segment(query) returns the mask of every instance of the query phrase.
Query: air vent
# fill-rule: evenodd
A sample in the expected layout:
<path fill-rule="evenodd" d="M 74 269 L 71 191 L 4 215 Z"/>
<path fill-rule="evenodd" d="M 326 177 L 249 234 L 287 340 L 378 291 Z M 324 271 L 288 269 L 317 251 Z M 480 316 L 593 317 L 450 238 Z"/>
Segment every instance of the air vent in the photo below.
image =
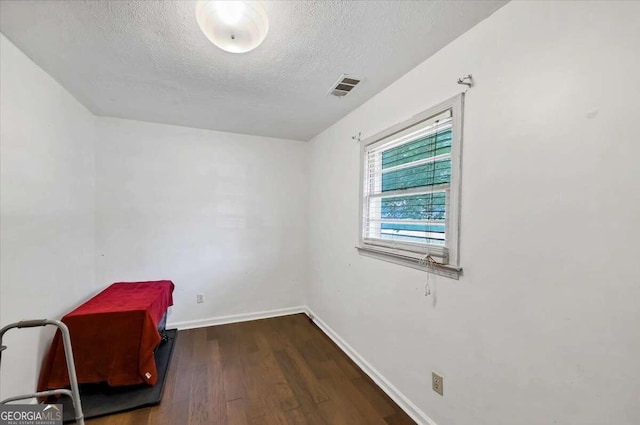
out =
<path fill-rule="evenodd" d="M 359 84 L 363 79 L 353 76 L 343 74 L 338 80 L 332 87 L 329 92 L 332 95 L 339 97 L 345 96 L 351 92 L 357 84 Z"/>

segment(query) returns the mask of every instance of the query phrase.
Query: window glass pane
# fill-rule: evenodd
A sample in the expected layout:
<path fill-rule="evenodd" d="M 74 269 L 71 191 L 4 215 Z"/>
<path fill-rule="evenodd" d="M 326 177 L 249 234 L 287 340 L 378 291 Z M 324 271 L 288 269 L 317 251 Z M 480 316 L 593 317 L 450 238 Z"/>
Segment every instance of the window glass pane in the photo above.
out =
<path fill-rule="evenodd" d="M 437 133 L 397 147 L 387 150 L 382 153 L 382 167 L 383 169 L 415 161 L 451 152 L 451 129 L 446 131 Z"/>
<path fill-rule="evenodd" d="M 381 230 L 407 231 L 412 231 L 427 232 L 445 234 L 445 228 L 444 224 L 440 225 L 407 224 L 403 223 L 381 223 Z"/>
<path fill-rule="evenodd" d="M 444 220 L 446 217 L 446 196 L 445 192 L 438 192 L 434 193 L 397 197 L 383 198 L 381 201 L 381 213 L 380 217 L 383 219 L 407 219 Z"/>
<path fill-rule="evenodd" d="M 389 172 L 382 175 L 382 192 L 395 190 L 450 183 L 451 179 L 451 159 L 444 160 L 433 162 Z"/>
<path fill-rule="evenodd" d="M 381 223 L 380 236 L 383 239 L 387 239 L 399 241 L 406 241 L 410 242 L 445 246 L 445 225 L 421 225 L 409 224 Z"/>

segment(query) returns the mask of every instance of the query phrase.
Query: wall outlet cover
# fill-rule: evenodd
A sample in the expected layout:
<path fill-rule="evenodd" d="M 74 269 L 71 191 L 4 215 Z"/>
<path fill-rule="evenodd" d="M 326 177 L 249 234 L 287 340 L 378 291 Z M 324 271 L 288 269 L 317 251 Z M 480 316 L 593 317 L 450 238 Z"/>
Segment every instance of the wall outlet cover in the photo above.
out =
<path fill-rule="evenodd" d="M 443 396 L 443 376 L 436 372 L 432 372 L 432 387 L 433 391 L 434 391 L 440 395 Z"/>

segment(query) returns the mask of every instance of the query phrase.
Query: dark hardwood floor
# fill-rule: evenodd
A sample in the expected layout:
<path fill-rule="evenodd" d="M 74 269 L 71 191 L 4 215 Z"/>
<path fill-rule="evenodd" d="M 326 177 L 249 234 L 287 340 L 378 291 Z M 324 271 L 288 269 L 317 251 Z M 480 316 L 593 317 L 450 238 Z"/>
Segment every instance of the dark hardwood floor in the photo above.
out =
<path fill-rule="evenodd" d="M 415 423 L 389 398 L 321 331 L 303 314 L 183 331 L 179 332 L 162 402 L 158 406 L 86 421 L 90 425 L 187 425 L 406 425 Z"/>

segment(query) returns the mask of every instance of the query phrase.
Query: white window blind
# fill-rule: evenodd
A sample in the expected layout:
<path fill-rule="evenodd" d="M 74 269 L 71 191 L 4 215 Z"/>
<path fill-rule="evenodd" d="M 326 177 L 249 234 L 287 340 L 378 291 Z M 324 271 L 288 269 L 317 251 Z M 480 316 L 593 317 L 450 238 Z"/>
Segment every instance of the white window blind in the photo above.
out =
<path fill-rule="evenodd" d="M 456 107 L 461 108 L 454 98 L 439 109 L 428 111 L 423 117 L 373 141 L 363 147 L 362 214 L 361 245 L 376 248 L 383 252 L 414 258 L 424 258 L 427 254 L 437 258 L 444 264 L 448 264 L 451 248 L 457 249 L 457 208 L 459 176 L 455 176 L 459 155 L 458 134 L 453 134 L 459 129 L 459 123 L 453 118 Z"/>

